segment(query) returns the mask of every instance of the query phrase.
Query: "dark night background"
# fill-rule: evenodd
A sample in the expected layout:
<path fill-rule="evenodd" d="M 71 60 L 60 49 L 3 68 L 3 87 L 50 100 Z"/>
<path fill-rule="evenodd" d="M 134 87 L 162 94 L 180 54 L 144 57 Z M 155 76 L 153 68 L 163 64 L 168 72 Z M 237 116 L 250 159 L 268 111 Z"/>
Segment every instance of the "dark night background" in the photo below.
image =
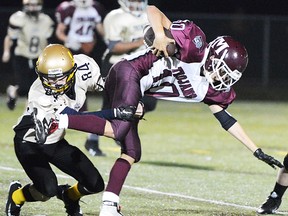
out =
<path fill-rule="evenodd" d="M 148 0 L 149 4 L 154 4 L 162 9 L 162 10 L 172 12 L 180 12 L 203 13 L 228 13 L 228 14 L 241 12 L 246 14 L 279 15 L 287 15 L 288 5 L 288 0 Z M 1 0 L 0 7 L 14 7 L 21 6 L 22 2 L 21 0 L 6 0 L 8 1 Z M 108 10 L 111 9 L 117 8 L 118 6 L 117 0 L 99 0 Z M 55 8 L 62 0 L 44 0 L 44 8 Z"/>
<path fill-rule="evenodd" d="M 249 54 L 249 61 L 248 66 L 240 82 L 235 85 L 235 89 L 238 93 L 238 99 L 277 100 L 288 100 L 286 92 L 288 91 L 288 75 L 287 71 L 288 65 L 287 57 L 288 51 L 288 0 L 148 0 L 149 4 L 155 5 L 167 15 L 171 20 L 184 19 L 189 19 L 195 22 L 205 32 L 208 42 L 220 35 L 230 35 L 239 40 L 246 46 Z M 3 45 L 3 40 L 6 34 L 9 16 L 14 12 L 22 9 L 22 0 L 0 0 L 0 54 L 2 57 Z M 2 63 L 0 60 L 0 72 L 3 76 L 0 80 L 0 93 L 4 93 L 9 82 L 11 70 L 11 63 Z M 55 7 L 63 1 L 59 0 L 44 0 L 44 6 L 43 11 L 54 18 Z M 101 57 L 106 48 L 104 42 L 100 39 L 97 43 L 97 49 L 94 50 L 94 58 L 98 64 L 101 62 Z M 109 11 L 119 7 L 117 0 L 97 0 Z"/>

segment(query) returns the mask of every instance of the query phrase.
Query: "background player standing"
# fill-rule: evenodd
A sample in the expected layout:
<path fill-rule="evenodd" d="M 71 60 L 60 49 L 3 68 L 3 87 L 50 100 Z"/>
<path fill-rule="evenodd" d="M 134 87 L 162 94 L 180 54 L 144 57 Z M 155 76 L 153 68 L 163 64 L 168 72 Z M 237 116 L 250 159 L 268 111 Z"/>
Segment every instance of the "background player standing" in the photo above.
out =
<path fill-rule="evenodd" d="M 34 70 L 35 64 L 38 57 L 42 50 L 46 47 L 49 42 L 49 40 L 53 34 L 54 28 L 54 22 L 50 17 L 42 12 L 43 0 L 23 0 L 23 11 L 18 11 L 12 14 L 9 19 L 9 24 L 4 41 L 4 49 L 2 57 L 2 62 L 8 62 L 11 58 L 11 51 L 14 41 L 17 43 L 12 58 L 12 65 L 14 74 L 13 78 L 14 83 L 8 86 L 7 91 L 8 98 L 7 105 L 9 109 L 14 110 L 16 103 L 17 95 L 23 96 L 27 96 L 30 86 L 37 77 L 37 76 Z"/>

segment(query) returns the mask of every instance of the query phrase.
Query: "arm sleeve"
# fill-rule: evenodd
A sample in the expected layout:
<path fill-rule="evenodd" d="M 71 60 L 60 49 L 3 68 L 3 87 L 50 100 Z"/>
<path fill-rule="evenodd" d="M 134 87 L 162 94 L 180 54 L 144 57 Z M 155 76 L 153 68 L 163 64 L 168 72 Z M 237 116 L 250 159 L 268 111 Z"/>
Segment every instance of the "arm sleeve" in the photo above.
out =
<path fill-rule="evenodd" d="M 74 115 L 91 115 L 99 117 L 105 119 L 109 120 L 114 119 L 116 118 L 114 113 L 114 109 L 108 109 L 99 111 L 89 112 L 79 112 L 69 107 L 65 107 L 65 108 L 61 113 L 61 114 Z"/>

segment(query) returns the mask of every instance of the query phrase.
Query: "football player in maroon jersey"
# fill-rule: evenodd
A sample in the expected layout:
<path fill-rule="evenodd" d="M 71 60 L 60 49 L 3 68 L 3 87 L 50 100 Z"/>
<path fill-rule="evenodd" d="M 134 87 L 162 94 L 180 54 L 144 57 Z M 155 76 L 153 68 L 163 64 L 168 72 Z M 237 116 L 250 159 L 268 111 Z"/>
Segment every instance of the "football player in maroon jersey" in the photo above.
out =
<path fill-rule="evenodd" d="M 255 157 L 263 161 L 274 168 L 283 166 L 280 162 L 263 152 L 249 137 L 235 118 L 227 112 L 227 108 L 236 99 L 236 94 L 232 87 L 241 77 L 248 63 L 248 54 L 246 48 L 239 42 L 230 36 L 220 36 L 208 44 L 205 35 L 201 29 L 192 22 L 187 20 L 172 22 L 154 6 L 148 6 L 147 10 L 149 19 L 155 33 L 154 48 L 153 52 L 149 49 L 135 53 L 116 63 L 110 70 L 105 83 L 105 88 L 110 107 L 129 105 L 136 106 L 144 94 L 151 95 L 158 98 L 179 102 L 202 102 L 208 106 L 215 117 L 220 123 L 222 127 L 249 149 Z M 138 119 L 134 121 L 127 121 L 111 120 L 114 136 L 121 144 L 121 155 L 115 162 L 110 172 L 110 177 L 102 199 L 102 205 L 100 216 L 111 215 L 121 215 L 119 208 L 119 196 L 123 185 L 133 163 L 139 162 L 141 155 L 141 145 L 138 133 Z M 93 129 L 83 127 L 85 120 L 81 120 L 81 116 L 77 116 L 72 119 L 68 116 L 66 124 L 70 128 L 93 133 Z M 169 42 L 176 42 L 177 51 L 174 56 L 164 57 L 166 47 Z M 170 30 L 174 39 L 164 39 L 163 26 Z M 159 46 L 155 43 L 161 36 L 164 44 Z M 163 32 L 157 30 L 153 22 L 158 23 Z"/>

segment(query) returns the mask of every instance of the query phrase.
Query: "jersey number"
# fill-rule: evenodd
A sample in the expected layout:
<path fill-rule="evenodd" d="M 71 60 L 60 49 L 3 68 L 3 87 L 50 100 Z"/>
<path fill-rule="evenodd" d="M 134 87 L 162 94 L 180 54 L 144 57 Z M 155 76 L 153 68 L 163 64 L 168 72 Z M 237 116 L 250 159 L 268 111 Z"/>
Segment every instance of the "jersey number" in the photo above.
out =
<path fill-rule="evenodd" d="M 76 32 L 77 34 L 82 36 L 85 35 L 93 35 L 94 31 L 94 27 L 91 25 L 82 25 L 81 27 L 76 30 Z"/>
<path fill-rule="evenodd" d="M 88 64 L 86 63 L 84 64 L 80 66 L 79 65 L 77 69 L 82 72 L 83 71 L 88 71 L 87 73 L 83 73 L 81 76 L 82 80 L 85 81 L 90 78 L 92 78 L 92 74 L 90 70 L 88 69 L 90 69 Z"/>
<path fill-rule="evenodd" d="M 35 36 L 33 36 L 30 41 L 29 46 L 29 51 L 32 53 L 38 53 L 39 49 L 40 41 L 39 37 Z"/>

